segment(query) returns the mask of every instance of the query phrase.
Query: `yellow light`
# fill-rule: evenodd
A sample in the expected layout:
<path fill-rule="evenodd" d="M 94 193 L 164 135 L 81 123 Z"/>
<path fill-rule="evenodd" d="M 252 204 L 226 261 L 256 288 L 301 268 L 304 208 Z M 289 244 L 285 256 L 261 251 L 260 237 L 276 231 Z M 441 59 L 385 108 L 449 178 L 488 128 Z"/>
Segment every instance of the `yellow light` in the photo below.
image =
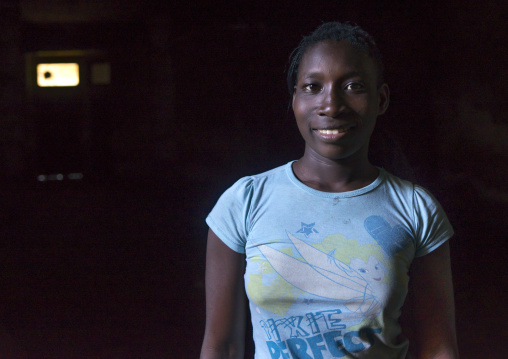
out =
<path fill-rule="evenodd" d="M 79 83 L 79 65 L 76 63 L 42 63 L 37 65 L 37 84 L 41 87 L 68 87 L 77 86 Z"/>

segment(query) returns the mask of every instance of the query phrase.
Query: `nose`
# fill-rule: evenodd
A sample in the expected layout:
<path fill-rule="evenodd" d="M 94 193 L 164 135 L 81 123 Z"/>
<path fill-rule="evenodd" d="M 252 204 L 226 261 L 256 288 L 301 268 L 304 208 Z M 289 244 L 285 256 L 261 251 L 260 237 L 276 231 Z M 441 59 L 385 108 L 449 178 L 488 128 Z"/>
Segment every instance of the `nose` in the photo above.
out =
<path fill-rule="evenodd" d="M 346 105 L 344 99 L 342 95 L 339 91 L 334 88 L 330 88 L 330 89 L 324 92 L 321 103 L 319 109 L 319 116 L 325 116 L 333 118 L 337 117 L 346 110 Z"/>

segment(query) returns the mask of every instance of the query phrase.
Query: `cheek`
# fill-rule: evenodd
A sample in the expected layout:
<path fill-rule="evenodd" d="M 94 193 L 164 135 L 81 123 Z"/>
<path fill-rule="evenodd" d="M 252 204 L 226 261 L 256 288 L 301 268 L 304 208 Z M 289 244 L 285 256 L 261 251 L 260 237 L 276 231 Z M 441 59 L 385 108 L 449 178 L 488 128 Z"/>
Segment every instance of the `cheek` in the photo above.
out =
<path fill-rule="evenodd" d="M 299 128 L 305 123 L 306 115 L 303 108 L 302 107 L 298 102 L 294 102 L 293 105 L 293 111 L 295 118 L 297 124 Z"/>
<path fill-rule="evenodd" d="M 301 104 L 299 101 L 293 101 L 292 106 L 295 117 L 297 120 L 297 122 L 300 118 L 302 113 Z"/>
<path fill-rule="evenodd" d="M 349 107 L 355 111 L 358 115 L 364 116 L 369 114 L 373 112 L 373 111 L 376 107 L 371 103 L 369 102 L 367 98 L 362 97 L 358 97 L 353 99 L 349 101 Z"/>
<path fill-rule="evenodd" d="M 309 103 L 304 103 L 301 101 L 295 101 L 293 104 L 293 111 L 298 127 L 301 129 L 308 126 L 309 122 L 311 121 L 312 113 L 312 108 Z"/>
<path fill-rule="evenodd" d="M 300 134 L 304 139 L 306 139 L 309 131 L 307 124 L 306 125 L 305 121 L 299 121 L 297 118 L 296 123 L 297 127 Z"/>
<path fill-rule="evenodd" d="M 316 99 L 312 98 L 309 97 L 302 94 L 299 94 L 293 97 L 292 105 L 295 114 L 297 113 L 301 115 L 304 115 L 310 113 L 316 105 Z"/>

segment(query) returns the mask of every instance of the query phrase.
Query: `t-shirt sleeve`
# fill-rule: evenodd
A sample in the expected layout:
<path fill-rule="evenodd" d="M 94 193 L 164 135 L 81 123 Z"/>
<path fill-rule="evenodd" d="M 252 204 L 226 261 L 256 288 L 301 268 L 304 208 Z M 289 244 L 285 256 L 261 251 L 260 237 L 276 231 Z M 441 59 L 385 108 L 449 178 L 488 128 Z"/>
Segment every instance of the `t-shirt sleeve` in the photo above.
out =
<path fill-rule="evenodd" d="M 239 180 L 231 187 L 224 192 L 206 219 L 206 222 L 210 228 L 228 247 L 237 252 L 244 253 L 249 230 L 249 218 L 253 181 L 251 177 L 246 177 Z"/>
<path fill-rule="evenodd" d="M 417 234 L 416 253 L 416 257 L 420 257 L 431 252 L 452 237 L 454 230 L 439 202 L 425 189 L 415 184 L 413 197 L 414 207 L 414 212 Z"/>

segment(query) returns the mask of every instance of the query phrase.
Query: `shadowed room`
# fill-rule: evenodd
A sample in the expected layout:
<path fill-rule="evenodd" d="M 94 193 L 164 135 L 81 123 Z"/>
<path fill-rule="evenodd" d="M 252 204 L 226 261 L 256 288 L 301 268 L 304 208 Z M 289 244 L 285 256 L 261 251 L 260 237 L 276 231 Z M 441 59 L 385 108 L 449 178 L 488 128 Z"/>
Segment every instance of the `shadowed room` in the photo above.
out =
<path fill-rule="evenodd" d="M 508 350 L 503 346 L 508 336 L 507 284 L 508 234 L 505 218 L 508 212 L 508 68 L 507 5 L 495 2 L 318 1 L 196 1 L 0 0 L 0 238 L 0 358 L 198 358 L 206 321 L 204 277 L 207 227 L 205 219 L 221 194 L 239 178 L 274 168 L 302 156 L 304 144 L 296 127 L 285 80 L 289 54 L 301 38 L 325 21 L 356 21 L 377 39 L 385 62 L 385 77 L 391 92 L 390 108 L 377 122 L 369 155 L 374 164 L 428 188 L 443 206 L 456 232 L 450 242 L 459 350 L 462 358 L 507 358 Z"/>

